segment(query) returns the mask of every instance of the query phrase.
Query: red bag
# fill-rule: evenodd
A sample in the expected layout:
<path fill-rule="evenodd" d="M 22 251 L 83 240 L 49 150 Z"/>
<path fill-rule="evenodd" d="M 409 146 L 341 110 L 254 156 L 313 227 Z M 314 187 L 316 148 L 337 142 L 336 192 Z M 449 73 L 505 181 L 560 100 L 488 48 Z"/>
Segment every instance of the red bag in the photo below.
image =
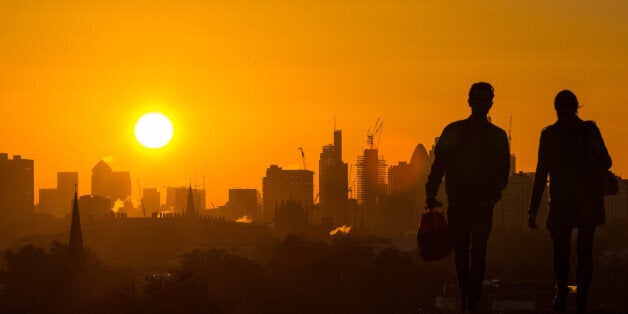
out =
<path fill-rule="evenodd" d="M 451 238 L 448 225 L 444 213 L 437 211 L 431 210 L 422 214 L 421 221 L 418 229 L 417 240 L 419 250 L 419 254 L 424 261 L 433 261 L 445 258 L 451 255 L 452 251 L 452 247 Z"/>

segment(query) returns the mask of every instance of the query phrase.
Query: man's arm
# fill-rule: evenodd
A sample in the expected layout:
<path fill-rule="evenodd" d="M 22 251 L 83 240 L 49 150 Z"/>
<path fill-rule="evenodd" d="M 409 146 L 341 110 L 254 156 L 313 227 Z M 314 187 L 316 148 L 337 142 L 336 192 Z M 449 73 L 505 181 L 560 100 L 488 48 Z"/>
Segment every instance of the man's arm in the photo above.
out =
<path fill-rule="evenodd" d="M 547 161 L 546 136 L 544 131 L 541 135 L 538 153 L 538 158 L 533 187 L 528 214 L 528 224 L 531 229 L 536 229 L 536 218 L 540 205 L 541 200 L 545 187 L 547 184 L 547 178 L 548 174 Z"/>
<path fill-rule="evenodd" d="M 435 199 L 445 174 L 450 150 L 451 143 L 449 127 L 446 127 L 443 131 L 436 144 L 434 150 L 435 158 L 430 171 L 426 185 L 426 204 L 427 208 L 432 209 L 443 205 Z"/>

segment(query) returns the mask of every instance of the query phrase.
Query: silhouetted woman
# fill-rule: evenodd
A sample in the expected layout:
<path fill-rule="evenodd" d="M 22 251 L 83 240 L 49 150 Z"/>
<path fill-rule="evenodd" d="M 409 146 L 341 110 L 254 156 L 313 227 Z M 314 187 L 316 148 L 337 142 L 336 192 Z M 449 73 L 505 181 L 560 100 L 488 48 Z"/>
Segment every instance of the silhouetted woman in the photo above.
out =
<path fill-rule="evenodd" d="M 528 224 L 531 229 L 537 229 L 536 218 L 548 174 L 550 178 L 550 209 L 547 222 L 547 226 L 553 240 L 554 250 L 554 259 L 553 263 L 557 286 L 557 290 L 553 305 L 554 310 L 565 310 L 568 289 L 570 242 L 572 229 L 578 228 L 576 281 L 577 285 L 577 311 L 585 310 L 587 295 L 591 281 L 593 264 L 592 247 L 595 228 L 605 222 L 605 216 L 601 174 L 611 166 L 611 160 L 599 130 L 594 121 L 583 121 L 577 116 L 579 105 L 576 97 L 571 91 L 563 90 L 555 96 L 554 105 L 558 118 L 557 122 L 545 128 L 541 133 L 537 167 L 529 210 Z"/>

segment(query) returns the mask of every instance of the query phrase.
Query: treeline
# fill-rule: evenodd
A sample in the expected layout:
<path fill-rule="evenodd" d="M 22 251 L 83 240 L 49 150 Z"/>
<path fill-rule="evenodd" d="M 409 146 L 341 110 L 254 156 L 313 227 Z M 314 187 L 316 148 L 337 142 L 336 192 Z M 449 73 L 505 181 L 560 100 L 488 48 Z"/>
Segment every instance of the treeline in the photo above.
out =
<path fill-rule="evenodd" d="M 415 251 L 406 252 L 391 248 L 374 247 L 360 240 L 345 236 L 335 236 L 327 242 L 312 241 L 298 236 L 290 235 L 266 248 L 267 257 L 263 263 L 217 249 L 196 250 L 183 255 L 179 266 L 169 271 L 154 273 L 140 273 L 108 268 L 92 253 L 87 250 L 83 267 L 79 272 L 68 263 L 68 246 L 54 242 L 48 250 L 26 245 L 17 251 L 4 253 L 4 264 L 0 270 L 0 312 L 5 313 L 292 313 L 413 313 L 423 310 L 433 311 L 435 298 L 443 295 L 444 284 L 455 285 L 455 276 L 452 258 L 432 263 L 423 262 Z M 547 233 L 522 230 L 494 230 L 489 246 L 487 278 L 497 278 L 518 286 L 517 282 L 535 282 L 552 287 L 551 243 Z M 596 236 L 596 262 L 591 304 L 596 309 L 619 310 L 628 309 L 628 296 L 623 284 L 628 281 L 628 264 L 621 251 L 627 247 L 625 227 L 612 229 L 608 228 Z M 542 296 L 551 302 L 552 295 Z"/>
<path fill-rule="evenodd" d="M 0 308 L 6 313 L 49 313 L 53 312 L 72 313 L 267 313 L 352 313 L 413 312 L 433 306 L 434 298 L 441 294 L 443 280 L 452 281 L 453 271 L 448 262 L 424 264 L 414 252 L 403 252 L 393 248 L 377 249 L 348 237 L 336 237 L 329 243 L 311 241 L 301 237 L 291 235 L 268 248 L 269 262 L 262 264 L 218 249 L 196 250 L 182 256 L 181 265 L 170 272 L 147 274 L 143 286 L 123 281 L 123 276 L 106 267 L 92 253 L 87 252 L 85 272 L 83 276 L 76 276 L 68 265 L 67 246 L 54 242 L 49 250 L 26 246 L 15 253 L 9 252 L 4 255 L 6 266 L 0 273 Z"/>

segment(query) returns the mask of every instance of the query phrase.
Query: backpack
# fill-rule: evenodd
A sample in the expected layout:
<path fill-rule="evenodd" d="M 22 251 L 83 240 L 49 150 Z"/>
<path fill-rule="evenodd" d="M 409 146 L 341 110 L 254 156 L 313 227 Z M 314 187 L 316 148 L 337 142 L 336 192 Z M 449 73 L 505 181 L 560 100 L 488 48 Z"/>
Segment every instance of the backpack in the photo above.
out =
<path fill-rule="evenodd" d="M 600 133 L 593 121 L 584 121 L 582 129 L 579 136 L 579 141 L 582 146 L 582 151 L 588 167 L 592 169 L 595 176 L 597 177 L 595 181 L 601 183 L 600 192 L 605 196 L 614 195 L 618 193 L 619 189 L 618 181 L 616 175 L 605 167 L 606 164 L 610 165 L 611 161 Z"/>

